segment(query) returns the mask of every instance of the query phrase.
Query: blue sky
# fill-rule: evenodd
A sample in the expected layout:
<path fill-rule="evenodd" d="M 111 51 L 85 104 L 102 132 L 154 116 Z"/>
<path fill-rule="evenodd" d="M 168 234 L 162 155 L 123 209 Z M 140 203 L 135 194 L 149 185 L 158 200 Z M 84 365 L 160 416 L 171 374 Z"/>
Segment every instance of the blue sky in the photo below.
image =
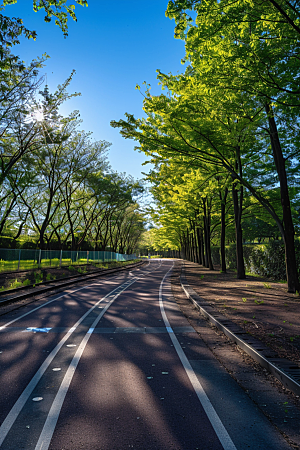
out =
<path fill-rule="evenodd" d="M 109 141 L 112 145 L 109 155 L 109 159 L 113 169 L 130 174 L 137 178 L 141 178 L 141 171 L 148 171 L 148 167 L 140 165 L 146 160 L 146 155 L 133 151 L 134 141 L 122 139 L 117 129 L 110 128 L 109 121 L 123 119 L 125 111 L 132 113 L 137 117 L 142 117 L 142 96 L 135 88 L 136 84 L 140 85 L 145 81 L 151 84 L 153 94 L 159 93 L 156 77 L 156 69 L 175 74 L 184 70 L 180 60 L 184 57 L 184 43 L 174 38 L 174 22 L 164 16 L 168 0 L 117 0 L 110 2 L 99 0 L 89 0 L 89 8 L 76 5 L 77 24 L 69 18 L 69 35 L 65 40 L 60 29 L 53 23 L 44 23 L 44 12 L 34 13 L 32 9 L 32 0 L 18 0 L 18 4 L 5 7 L 5 14 L 22 18 L 26 27 L 37 31 L 37 41 L 23 39 L 20 45 L 14 47 L 12 52 L 18 55 L 27 63 L 46 52 L 50 56 L 42 73 L 47 73 L 47 82 L 51 90 L 64 81 L 75 68 L 76 73 L 70 86 L 69 92 L 81 92 L 82 96 L 69 101 L 61 112 L 67 113 L 75 109 L 79 110 L 83 120 L 82 129 L 93 132 L 93 138 Z"/>

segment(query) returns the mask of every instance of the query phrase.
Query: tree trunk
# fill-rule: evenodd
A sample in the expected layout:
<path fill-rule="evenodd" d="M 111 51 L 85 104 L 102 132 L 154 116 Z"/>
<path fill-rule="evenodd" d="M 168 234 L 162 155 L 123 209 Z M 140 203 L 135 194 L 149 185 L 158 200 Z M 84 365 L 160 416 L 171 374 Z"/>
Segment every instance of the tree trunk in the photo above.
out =
<path fill-rule="evenodd" d="M 196 255 L 196 243 L 194 231 L 194 228 L 192 228 L 191 238 L 192 246 L 192 262 L 196 263 L 197 262 Z"/>
<path fill-rule="evenodd" d="M 190 260 L 190 241 L 189 232 L 187 228 L 186 233 L 186 258 L 189 262 Z"/>
<path fill-rule="evenodd" d="M 40 244 L 39 246 L 41 250 L 45 250 L 46 249 L 46 245 L 44 237 L 45 232 L 46 228 L 46 226 L 44 226 L 44 223 L 40 230 L 40 234 L 39 239 Z"/>
<path fill-rule="evenodd" d="M 225 221 L 226 217 L 226 213 L 225 215 L 226 209 L 226 202 L 228 191 L 227 187 L 226 189 L 225 187 L 224 197 L 222 199 L 222 194 L 220 190 L 221 210 L 221 236 L 220 243 L 221 263 L 221 272 L 226 273 L 226 264 L 225 245 L 225 241 L 226 223 Z"/>
<path fill-rule="evenodd" d="M 204 244 L 203 231 L 199 229 L 199 233 L 200 245 L 201 246 L 200 250 L 201 254 L 201 265 L 205 266 L 205 259 L 204 248 Z"/>
<path fill-rule="evenodd" d="M 197 238 L 197 258 L 198 264 L 202 265 L 202 261 L 201 248 L 200 231 L 199 227 L 198 226 L 195 230 Z"/>
<path fill-rule="evenodd" d="M 205 249 L 205 267 L 209 268 L 210 270 L 214 270 L 214 269 L 211 256 L 210 233 L 210 213 L 207 207 L 206 206 L 206 199 L 203 199 L 203 204 L 204 214 L 203 218 L 204 224 L 204 229 Z"/>
<path fill-rule="evenodd" d="M 242 202 L 242 191 L 240 194 L 240 200 L 238 197 L 238 191 L 233 183 L 232 190 L 232 194 L 234 209 L 235 226 L 236 244 L 236 249 L 237 271 L 237 279 L 246 279 L 243 253 L 243 244 L 242 233 L 241 218 L 242 212 L 241 208 Z"/>
<path fill-rule="evenodd" d="M 280 192 L 283 217 L 285 256 L 286 271 L 288 288 L 288 292 L 296 293 L 295 292 L 300 290 L 300 286 L 296 261 L 294 237 L 294 228 L 291 211 L 286 171 L 285 166 L 285 159 L 283 156 L 274 115 L 270 105 L 266 103 L 265 107 L 268 118 L 270 133 L 270 137 L 274 160 L 278 175 L 280 184 Z"/>
<path fill-rule="evenodd" d="M 195 224 L 194 231 L 195 240 L 196 252 L 196 263 L 201 264 L 201 258 L 200 247 L 199 242 L 198 229 Z"/>

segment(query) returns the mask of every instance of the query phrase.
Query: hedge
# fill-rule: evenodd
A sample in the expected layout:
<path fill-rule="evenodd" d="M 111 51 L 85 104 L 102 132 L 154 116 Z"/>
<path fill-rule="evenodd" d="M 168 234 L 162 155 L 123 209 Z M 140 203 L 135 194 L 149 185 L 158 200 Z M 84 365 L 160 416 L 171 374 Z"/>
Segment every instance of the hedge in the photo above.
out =
<path fill-rule="evenodd" d="M 244 256 L 245 268 L 247 272 L 274 279 L 275 280 L 286 280 L 285 255 L 283 241 L 270 241 L 269 243 L 261 244 L 247 244 L 243 246 L 244 252 Z M 226 258 L 226 264 L 228 269 L 236 269 L 236 248 L 235 244 L 231 244 L 225 248 Z M 220 247 L 214 246 L 212 249 L 212 254 L 213 264 L 220 265 Z M 298 268 L 298 272 L 300 273 L 300 242 L 296 241 L 295 243 L 296 249 L 296 256 Z"/>

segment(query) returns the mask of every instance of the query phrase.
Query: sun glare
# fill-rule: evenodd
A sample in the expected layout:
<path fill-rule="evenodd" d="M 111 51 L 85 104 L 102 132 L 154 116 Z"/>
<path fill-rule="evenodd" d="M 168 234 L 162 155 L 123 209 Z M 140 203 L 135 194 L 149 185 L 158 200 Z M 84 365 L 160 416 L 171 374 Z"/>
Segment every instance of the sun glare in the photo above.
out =
<path fill-rule="evenodd" d="M 39 122 L 43 121 L 44 119 L 44 115 L 42 111 L 38 110 L 34 112 L 34 119 Z"/>

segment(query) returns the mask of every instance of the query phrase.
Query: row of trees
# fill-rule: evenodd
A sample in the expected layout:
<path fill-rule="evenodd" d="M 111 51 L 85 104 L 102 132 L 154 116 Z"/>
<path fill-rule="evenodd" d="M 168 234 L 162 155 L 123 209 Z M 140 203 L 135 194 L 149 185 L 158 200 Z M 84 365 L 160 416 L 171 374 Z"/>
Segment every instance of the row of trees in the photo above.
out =
<path fill-rule="evenodd" d="M 199 248 L 198 259 L 211 267 L 210 248 L 213 216 L 219 217 L 215 228 L 219 227 L 223 269 L 224 261 L 225 229 L 230 222 L 234 224 L 235 233 L 238 277 L 245 278 L 243 251 L 243 215 L 246 208 L 256 220 L 275 225 L 284 244 L 288 288 L 290 292 L 300 291 L 295 252 L 295 229 L 299 213 L 299 63 L 299 2 L 240 0 L 232 3 L 228 0 L 202 2 L 198 0 L 174 0 L 169 2 L 166 15 L 176 20 L 175 36 L 185 41 L 187 67 L 184 74 L 177 75 L 158 73 L 158 79 L 164 92 L 157 96 L 151 95 L 151 86 L 146 86 L 144 104 L 145 118 L 138 119 L 127 113 L 127 120 L 113 121 L 112 126 L 119 127 L 123 136 L 138 141 L 137 148 L 149 156 L 155 167 L 147 177 L 154 183 L 153 192 L 159 205 L 158 220 L 163 227 L 159 234 L 174 237 L 183 249 Z M 193 246 L 193 240 L 199 243 Z M 192 17 L 187 13 L 193 11 Z"/>
<path fill-rule="evenodd" d="M 39 70 L 44 64 L 47 57 L 40 58 L 27 66 L 16 56 L 12 54 L 11 47 L 17 43 L 21 34 L 35 38 L 35 33 L 24 28 L 21 19 L 10 19 L 0 14 L 1 44 L 0 75 L 1 79 L 0 100 L 0 235 L 10 235 L 15 241 L 22 234 L 29 236 L 31 241 L 42 249 L 89 249 L 104 250 L 108 247 L 115 252 L 133 253 L 136 248 L 140 235 L 144 229 L 144 220 L 137 201 L 143 190 L 142 184 L 123 174 L 119 174 L 111 170 L 107 160 L 107 154 L 110 144 L 105 141 L 93 141 L 90 134 L 80 129 L 80 116 L 77 110 L 65 117 L 59 114 L 61 105 L 70 98 L 80 94 L 68 94 L 67 90 L 72 79 L 73 73 L 54 93 L 50 93 L 47 85 L 41 90 L 43 78 L 39 76 Z M 66 1 L 50 1 L 38 3 L 34 1 L 35 9 L 45 8 L 47 22 L 53 15 L 66 35 L 67 14 L 74 18 L 71 7 L 67 6 Z M 77 0 L 78 5 L 88 2 Z"/>
<path fill-rule="evenodd" d="M 111 171 L 106 155 L 110 145 L 107 141 L 92 141 L 90 134 L 79 129 L 79 113 L 76 111 L 65 117 L 59 115 L 58 108 L 69 96 L 66 91 L 71 77 L 51 95 L 47 86 L 40 93 L 42 101 L 38 103 L 34 95 L 29 101 L 29 105 L 22 104 L 22 107 L 10 122 L 1 138 L 1 150 L 2 172 L 0 206 L 0 234 L 13 234 L 15 240 L 23 233 L 33 236 L 41 249 L 52 248 L 69 248 L 75 250 L 88 246 L 100 250 L 110 247 L 114 251 L 133 253 L 144 226 L 144 220 L 139 210 L 137 199 L 144 187 L 129 176 Z"/>

